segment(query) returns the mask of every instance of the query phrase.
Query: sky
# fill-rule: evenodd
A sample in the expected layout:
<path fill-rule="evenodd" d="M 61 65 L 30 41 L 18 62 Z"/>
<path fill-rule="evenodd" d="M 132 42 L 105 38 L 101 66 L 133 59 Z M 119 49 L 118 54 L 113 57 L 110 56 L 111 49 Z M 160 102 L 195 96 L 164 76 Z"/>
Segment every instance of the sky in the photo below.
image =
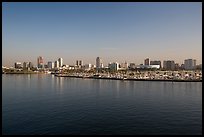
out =
<path fill-rule="evenodd" d="M 118 2 L 114 3 L 96 2 L 76 3 L 70 2 L 62 3 L 52 2 L 47 3 L 39 2 L 17 3 L 13 2 L 3 2 L 2 7 L 2 66 L 14 66 L 14 62 L 26 62 L 30 61 L 37 65 L 37 56 L 43 56 L 45 64 L 49 61 L 54 61 L 61 57 L 63 58 L 64 64 L 74 65 L 77 60 L 83 60 L 84 64 L 90 63 L 94 65 L 98 56 L 102 58 L 104 65 L 106 65 L 110 62 L 117 62 L 121 63 L 126 61 L 130 63 L 132 62 L 138 64 L 144 63 L 144 58 L 150 58 L 150 60 L 172 60 L 180 64 L 184 62 L 184 59 L 192 58 L 197 60 L 197 64 L 202 63 L 202 2 L 174 2 L 165 2 L 161 3 L 155 2 L 152 3 L 148 2 Z"/>

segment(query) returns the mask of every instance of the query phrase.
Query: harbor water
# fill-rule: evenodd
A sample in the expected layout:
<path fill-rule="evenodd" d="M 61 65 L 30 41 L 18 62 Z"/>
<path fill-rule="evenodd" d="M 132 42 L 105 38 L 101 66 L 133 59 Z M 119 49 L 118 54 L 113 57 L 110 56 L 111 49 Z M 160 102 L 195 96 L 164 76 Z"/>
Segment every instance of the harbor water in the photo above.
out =
<path fill-rule="evenodd" d="M 100 135 L 138 135 L 143 134 L 147 135 L 172 134 L 187 134 L 185 135 L 195 134 L 202 135 L 202 82 L 173 82 L 151 81 L 133 81 L 90 79 L 86 79 L 63 77 L 56 77 L 50 74 L 2 74 L 2 131 L 3 135 L 45 134 L 52 135 L 59 135 L 64 134 L 68 135 L 72 134 L 76 135 L 80 134 L 85 135 L 95 134 Z"/>

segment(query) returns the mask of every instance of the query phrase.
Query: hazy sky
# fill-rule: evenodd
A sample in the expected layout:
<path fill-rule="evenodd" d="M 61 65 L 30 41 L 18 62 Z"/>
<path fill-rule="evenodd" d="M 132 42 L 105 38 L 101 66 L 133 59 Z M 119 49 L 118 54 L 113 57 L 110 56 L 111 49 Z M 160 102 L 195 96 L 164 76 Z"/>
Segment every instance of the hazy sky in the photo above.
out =
<path fill-rule="evenodd" d="M 184 59 L 191 58 L 196 59 L 198 64 L 202 62 L 202 2 L 188 3 L 181 3 L 177 2 L 173 3 L 160 3 L 156 2 L 152 3 L 143 3 L 139 2 L 131 3 L 98 3 L 55 3 L 7 3 L 4 2 L 2 12 L 2 40 L 2 65 L 11 66 L 17 61 L 23 62 L 26 61 L 32 61 L 36 66 L 37 56 L 43 56 L 45 61 L 55 61 L 61 56 L 66 64 L 74 65 L 76 61 L 81 59 L 84 63 L 90 63 L 94 64 L 97 56 L 101 57 L 105 65 L 109 62 L 116 61 L 120 63 L 125 61 L 129 62 L 133 62 L 137 64 L 144 63 L 144 59 L 148 57 L 152 60 L 165 60 L 169 59 L 182 64 Z"/>

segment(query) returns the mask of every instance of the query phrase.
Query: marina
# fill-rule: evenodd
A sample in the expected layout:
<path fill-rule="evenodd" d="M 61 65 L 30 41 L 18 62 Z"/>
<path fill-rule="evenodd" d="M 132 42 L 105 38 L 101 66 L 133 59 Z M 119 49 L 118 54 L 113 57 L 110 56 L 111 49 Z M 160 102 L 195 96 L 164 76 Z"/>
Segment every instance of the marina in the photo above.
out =
<path fill-rule="evenodd" d="M 202 75 L 194 76 L 190 76 L 184 75 L 184 77 L 173 74 L 176 76 L 162 75 L 160 75 L 160 77 L 154 75 L 150 77 L 150 76 L 145 75 L 145 76 L 138 75 L 133 77 L 125 75 L 120 75 L 100 74 L 90 74 L 82 73 L 78 73 L 76 74 L 53 74 L 57 77 L 67 77 L 74 78 L 91 79 L 96 79 L 113 80 L 117 80 L 134 81 L 158 81 L 175 82 L 202 82 Z"/>

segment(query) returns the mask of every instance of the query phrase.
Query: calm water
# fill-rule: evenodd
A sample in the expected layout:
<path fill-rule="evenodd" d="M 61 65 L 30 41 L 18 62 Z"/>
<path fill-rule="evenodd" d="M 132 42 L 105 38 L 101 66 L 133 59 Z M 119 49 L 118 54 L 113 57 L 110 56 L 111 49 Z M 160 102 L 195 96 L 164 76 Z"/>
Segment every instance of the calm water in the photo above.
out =
<path fill-rule="evenodd" d="M 100 80 L 55 77 L 51 75 L 42 74 L 40 75 L 35 74 L 31 75 L 4 75 L 2 77 L 2 124 L 3 134 L 202 134 L 202 82 L 196 82 L 189 83 L 184 82 L 180 83 L 162 82 L 128 81 Z"/>

